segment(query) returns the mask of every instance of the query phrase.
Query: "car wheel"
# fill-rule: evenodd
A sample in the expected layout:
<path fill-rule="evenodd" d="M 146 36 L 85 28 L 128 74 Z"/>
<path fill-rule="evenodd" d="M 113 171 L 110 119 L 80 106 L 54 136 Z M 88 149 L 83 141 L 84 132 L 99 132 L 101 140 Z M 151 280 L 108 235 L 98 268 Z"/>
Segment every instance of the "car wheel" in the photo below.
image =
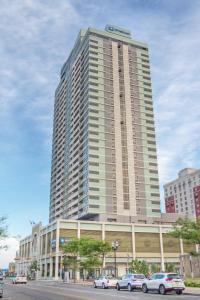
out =
<path fill-rule="evenodd" d="M 116 287 L 118 291 L 120 291 L 120 287 L 118 283 L 116 286 Z"/>
<path fill-rule="evenodd" d="M 146 284 L 143 284 L 142 286 L 142 290 L 144 293 L 148 293 L 148 289 Z"/>
<path fill-rule="evenodd" d="M 178 295 L 180 295 L 184 292 L 181 290 L 180 290 L 176 291 L 177 296 Z"/>
<path fill-rule="evenodd" d="M 159 292 L 161 295 L 165 295 L 166 291 L 165 286 L 164 285 L 160 285 L 159 288 Z"/>
<path fill-rule="evenodd" d="M 133 289 L 130 283 L 128 285 L 128 290 L 130 293 Z"/>
<path fill-rule="evenodd" d="M 94 281 L 93 287 L 96 288 L 97 288 L 96 283 Z"/>

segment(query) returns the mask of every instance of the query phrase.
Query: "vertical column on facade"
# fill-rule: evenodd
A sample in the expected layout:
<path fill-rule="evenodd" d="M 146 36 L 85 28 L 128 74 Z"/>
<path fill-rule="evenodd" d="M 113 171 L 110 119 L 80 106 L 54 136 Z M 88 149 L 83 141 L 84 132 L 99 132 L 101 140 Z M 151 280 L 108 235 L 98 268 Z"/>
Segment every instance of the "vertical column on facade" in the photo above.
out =
<path fill-rule="evenodd" d="M 80 222 L 78 222 L 77 225 L 77 238 L 80 239 Z"/>
<path fill-rule="evenodd" d="M 59 236 L 60 224 L 59 220 L 57 220 L 56 225 L 56 249 L 55 264 L 55 280 L 58 280 L 58 273 L 59 269 L 58 271 L 59 257 Z"/>
<path fill-rule="evenodd" d="M 123 184 L 122 180 L 123 176 L 122 167 L 122 149 L 121 132 L 121 128 L 120 121 L 121 117 L 120 110 L 120 101 L 119 78 L 119 74 L 118 53 L 118 45 L 116 42 L 112 42 L 112 52 L 113 74 L 113 81 L 114 103 L 114 116 L 115 138 L 115 148 L 116 170 L 116 186 L 117 206 L 117 210 L 118 214 L 124 211 L 123 196 Z"/>
<path fill-rule="evenodd" d="M 102 223 L 102 240 L 105 241 L 105 223 Z M 105 268 L 106 262 L 106 258 L 104 255 L 103 262 L 103 268 Z"/>
<path fill-rule="evenodd" d="M 184 253 L 183 245 L 183 241 L 184 240 L 180 239 L 180 252 L 182 256 Z"/>
<path fill-rule="evenodd" d="M 161 267 L 162 271 L 165 271 L 164 255 L 163 246 L 163 239 L 162 232 L 162 228 L 163 227 L 159 226 L 159 230 L 160 240 L 160 245 L 161 259 Z"/>
<path fill-rule="evenodd" d="M 39 239 L 40 243 L 39 244 L 39 269 L 40 267 L 39 273 L 39 277 L 42 277 L 42 245 L 41 238 L 42 240 L 42 236 L 40 233 Z M 32 248 L 32 244 L 30 242 L 30 250 Z"/>
<path fill-rule="evenodd" d="M 40 278 L 41 276 L 41 252 L 42 254 L 41 249 L 41 229 L 40 229 L 38 237 L 38 249 L 37 247 L 38 253 L 38 258 L 39 270 L 37 270 L 37 278 Z M 31 244 L 30 242 L 30 246 L 31 248 Z"/>
<path fill-rule="evenodd" d="M 127 137 L 127 143 L 128 165 L 128 169 L 129 191 L 129 195 L 130 211 L 130 215 L 136 215 L 136 201 L 135 180 L 135 169 L 134 158 L 133 137 L 133 128 L 131 104 L 131 99 L 130 82 L 129 61 L 128 45 L 123 45 L 123 58 L 124 76 L 125 104 L 126 125 Z"/>
<path fill-rule="evenodd" d="M 24 251 L 25 255 L 24 255 L 26 260 L 27 256 L 27 243 L 25 243 L 24 247 Z"/>
<path fill-rule="evenodd" d="M 135 227 L 133 223 L 132 226 L 132 256 L 134 261 L 136 258 L 136 254 L 135 239 Z"/>
<path fill-rule="evenodd" d="M 184 240 L 180 239 L 180 246 L 181 260 L 181 269 L 183 273 L 184 276 L 184 263 L 183 256 L 184 254 L 183 241 Z"/>
<path fill-rule="evenodd" d="M 45 264 L 44 273 L 44 277 L 47 277 L 47 232 L 45 235 Z"/>
<path fill-rule="evenodd" d="M 50 245 L 50 277 L 52 277 L 53 271 L 53 264 L 52 253 L 52 249 Z M 53 232 L 51 228 L 51 238 L 50 236 L 51 240 L 52 242 L 53 236 Z"/>
<path fill-rule="evenodd" d="M 77 225 L 77 237 L 79 240 L 81 236 L 80 231 L 80 222 L 78 222 Z M 80 271 L 76 271 L 76 274 L 75 275 L 77 280 L 81 279 L 80 278 Z M 81 258 L 79 256 L 78 255 L 77 259 Z"/>

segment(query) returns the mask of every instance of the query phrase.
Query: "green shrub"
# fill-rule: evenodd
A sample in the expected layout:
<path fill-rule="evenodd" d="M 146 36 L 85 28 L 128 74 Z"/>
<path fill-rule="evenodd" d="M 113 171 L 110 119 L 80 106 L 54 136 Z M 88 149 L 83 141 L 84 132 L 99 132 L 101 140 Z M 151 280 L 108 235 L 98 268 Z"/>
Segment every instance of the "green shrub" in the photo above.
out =
<path fill-rule="evenodd" d="M 184 282 L 187 288 L 188 287 L 195 287 L 200 288 L 200 278 L 196 278 L 190 279 L 192 278 L 186 278 L 184 281 Z"/>

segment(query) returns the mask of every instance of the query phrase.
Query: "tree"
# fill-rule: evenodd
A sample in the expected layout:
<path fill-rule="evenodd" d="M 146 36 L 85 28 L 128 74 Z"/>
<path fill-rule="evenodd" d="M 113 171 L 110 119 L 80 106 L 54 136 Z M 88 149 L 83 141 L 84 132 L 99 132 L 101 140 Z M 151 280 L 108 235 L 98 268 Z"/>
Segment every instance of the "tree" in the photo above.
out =
<path fill-rule="evenodd" d="M 80 265 L 83 269 L 84 270 L 88 272 L 89 273 L 93 273 L 95 268 L 98 268 L 101 264 L 101 262 L 98 257 L 94 256 L 89 256 L 91 257 L 88 257 L 80 262 Z"/>
<path fill-rule="evenodd" d="M 36 276 L 36 272 L 40 270 L 40 268 L 38 263 L 35 259 L 35 261 L 33 261 L 29 267 L 30 275 L 31 279 L 35 279 Z"/>
<path fill-rule="evenodd" d="M 173 227 L 173 230 L 168 234 L 174 237 L 179 238 L 186 240 L 190 243 L 196 244 L 200 244 L 200 217 L 198 217 L 195 221 L 188 219 L 184 218 L 179 218 Z"/>
<path fill-rule="evenodd" d="M 111 251 L 111 247 L 109 243 L 107 241 L 97 240 L 87 237 L 83 237 L 79 239 L 73 239 L 68 242 L 62 247 L 64 255 L 63 263 L 64 267 L 66 267 L 70 268 L 75 272 L 81 267 L 85 270 L 91 270 L 97 267 L 101 266 L 103 267 L 104 260 L 106 253 L 110 252 Z"/>
<path fill-rule="evenodd" d="M 74 283 L 76 280 L 75 272 L 79 269 L 80 263 L 80 259 L 79 261 L 77 257 L 65 256 L 64 257 L 62 262 L 63 262 L 64 269 L 69 268 L 70 270 L 71 268 L 74 274 Z"/>
<path fill-rule="evenodd" d="M 140 260 L 136 259 L 132 261 L 132 271 L 135 273 L 141 273 L 145 275 L 147 275 L 149 270 L 148 264 L 143 260 Z"/>
<path fill-rule="evenodd" d="M 80 239 L 74 238 L 62 246 L 62 251 L 63 249 L 64 254 L 68 254 L 63 258 L 63 263 L 64 267 L 70 268 L 73 270 L 74 274 L 74 282 L 76 279 L 75 273 L 79 268 L 79 258 L 78 260 L 80 249 Z"/>
<path fill-rule="evenodd" d="M 35 271 L 41 270 L 40 269 L 40 268 L 37 261 L 36 260 L 32 262 L 30 266 L 30 270 Z"/>
<path fill-rule="evenodd" d="M 107 253 L 111 252 L 112 248 L 109 242 L 108 241 L 96 240 L 94 242 L 94 246 L 93 251 L 94 249 L 94 255 L 95 255 L 99 258 L 101 259 L 101 266 L 103 270 L 104 264 L 104 260 L 106 256 Z"/>
<path fill-rule="evenodd" d="M 1 241 L 5 239 L 7 237 L 7 233 L 6 218 L 4 217 L 0 217 L 0 250 L 5 249 L 7 249 L 7 247 L 5 244 L 4 247 L 1 243 Z"/>
<path fill-rule="evenodd" d="M 150 269 L 151 273 L 155 273 L 160 271 L 160 265 L 156 263 L 152 263 L 150 266 Z"/>
<path fill-rule="evenodd" d="M 165 263 L 165 271 L 168 272 L 175 272 L 176 270 L 176 265 L 173 263 Z"/>

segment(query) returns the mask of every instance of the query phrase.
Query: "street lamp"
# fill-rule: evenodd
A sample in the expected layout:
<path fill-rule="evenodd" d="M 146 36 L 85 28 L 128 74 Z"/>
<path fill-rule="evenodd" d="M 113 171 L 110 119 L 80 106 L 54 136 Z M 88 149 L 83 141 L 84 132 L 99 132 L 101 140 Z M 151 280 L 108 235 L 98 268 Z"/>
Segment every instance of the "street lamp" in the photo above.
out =
<path fill-rule="evenodd" d="M 119 246 L 119 242 L 117 241 L 112 241 L 112 249 L 114 252 L 114 257 L 115 271 L 115 279 L 117 277 L 117 273 L 116 258 L 116 252 Z"/>

